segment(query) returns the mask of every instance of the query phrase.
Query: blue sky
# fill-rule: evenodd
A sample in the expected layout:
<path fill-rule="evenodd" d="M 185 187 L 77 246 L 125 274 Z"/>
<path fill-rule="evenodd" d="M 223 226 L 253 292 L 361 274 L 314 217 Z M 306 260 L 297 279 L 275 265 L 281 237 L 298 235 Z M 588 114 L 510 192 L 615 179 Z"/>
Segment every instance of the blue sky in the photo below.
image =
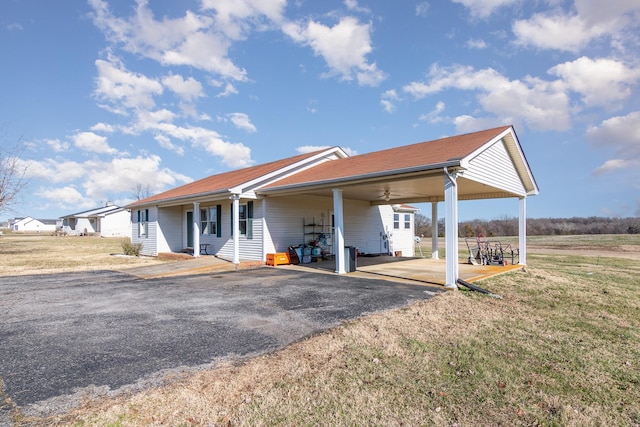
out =
<path fill-rule="evenodd" d="M 24 144 L 20 160 L 27 168 L 29 185 L 12 209 L 2 212 L 3 217 L 26 216 L 53 218 L 112 202 L 122 205 L 132 202 L 135 185 L 149 186 L 152 194 L 219 172 L 291 156 L 320 147 L 337 145 L 357 154 L 513 123 L 542 193 L 528 200 L 529 217 L 640 216 L 640 3 L 636 0 L 578 0 L 326 1 L 294 0 L 106 1 L 5 0 L 0 3 L 0 133 L 2 146 Z M 518 216 L 517 200 L 460 202 L 460 219 Z M 429 217 L 430 205 L 417 205 Z"/>

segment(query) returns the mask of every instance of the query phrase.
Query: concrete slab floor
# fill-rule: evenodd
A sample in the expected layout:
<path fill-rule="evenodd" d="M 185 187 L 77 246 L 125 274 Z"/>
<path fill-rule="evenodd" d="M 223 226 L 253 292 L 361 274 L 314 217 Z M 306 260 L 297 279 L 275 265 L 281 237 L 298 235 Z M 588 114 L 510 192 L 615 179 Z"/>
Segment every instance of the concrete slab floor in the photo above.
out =
<path fill-rule="evenodd" d="M 396 257 L 386 256 L 358 258 L 356 271 L 346 274 L 358 277 L 384 278 L 388 280 L 397 281 L 418 282 L 430 285 L 445 285 L 446 262 L 442 259 Z M 497 275 L 516 270 L 522 269 L 523 265 L 487 266 L 481 265 L 477 266 L 460 262 L 459 267 L 459 278 L 469 282 L 473 282 Z M 335 260 L 296 265 L 282 266 L 276 268 L 311 269 L 330 274 L 335 274 Z"/>

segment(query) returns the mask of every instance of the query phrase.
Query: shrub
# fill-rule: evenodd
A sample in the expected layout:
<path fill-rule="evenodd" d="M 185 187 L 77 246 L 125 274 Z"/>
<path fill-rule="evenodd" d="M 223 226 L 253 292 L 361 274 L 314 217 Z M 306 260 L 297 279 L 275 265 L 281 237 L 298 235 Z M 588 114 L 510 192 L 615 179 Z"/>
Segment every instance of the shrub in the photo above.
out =
<path fill-rule="evenodd" d="M 142 244 L 140 243 L 133 243 L 129 241 L 131 240 L 124 240 L 121 244 L 121 246 L 125 255 L 134 256 L 139 256 L 142 248 Z"/>

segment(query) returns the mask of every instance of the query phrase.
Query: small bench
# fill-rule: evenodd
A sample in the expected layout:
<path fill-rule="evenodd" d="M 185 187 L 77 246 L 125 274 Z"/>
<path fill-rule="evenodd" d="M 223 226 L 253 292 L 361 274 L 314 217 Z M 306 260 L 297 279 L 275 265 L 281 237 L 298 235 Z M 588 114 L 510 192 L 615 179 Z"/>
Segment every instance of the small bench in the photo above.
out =
<path fill-rule="evenodd" d="M 207 243 L 200 243 L 200 253 L 204 253 L 203 252 L 207 255 L 209 255 L 208 252 L 208 247 L 211 245 Z"/>

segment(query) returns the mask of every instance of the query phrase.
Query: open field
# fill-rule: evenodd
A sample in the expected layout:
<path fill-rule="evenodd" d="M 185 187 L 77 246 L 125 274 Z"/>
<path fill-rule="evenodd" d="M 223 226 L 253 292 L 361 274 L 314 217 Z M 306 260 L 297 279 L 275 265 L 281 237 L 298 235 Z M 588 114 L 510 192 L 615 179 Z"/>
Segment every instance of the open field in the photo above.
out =
<path fill-rule="evenodd" d="M 465 291 L 449 292 L 402 309 L 368 316 L 302 341 L 279 352 L 201 372 L 162 387 L 112 399 L 87 402 L 81 409 L 45 420 L 21 420 L 32 425 L 115 426 L 164 425 L 168 426 L 353 425 L 415 425 L 458 426 L 495 425 L 640 426 L 640 261 L 640 238 L 627 236 L 575 236 L 531 237 L 527 269 L 485 280 L 479 284 L 502 296 L 501 300 Z M 89 256 L 84 265 L 107 267 L 104 262 L 94 264 Z M 3 268 L 8 254 L 1 248 Z M 465 246 L 461 245 L 461 257 L 466 257 Z M 70 245 L 64 253 L 73 253 Z"/>

